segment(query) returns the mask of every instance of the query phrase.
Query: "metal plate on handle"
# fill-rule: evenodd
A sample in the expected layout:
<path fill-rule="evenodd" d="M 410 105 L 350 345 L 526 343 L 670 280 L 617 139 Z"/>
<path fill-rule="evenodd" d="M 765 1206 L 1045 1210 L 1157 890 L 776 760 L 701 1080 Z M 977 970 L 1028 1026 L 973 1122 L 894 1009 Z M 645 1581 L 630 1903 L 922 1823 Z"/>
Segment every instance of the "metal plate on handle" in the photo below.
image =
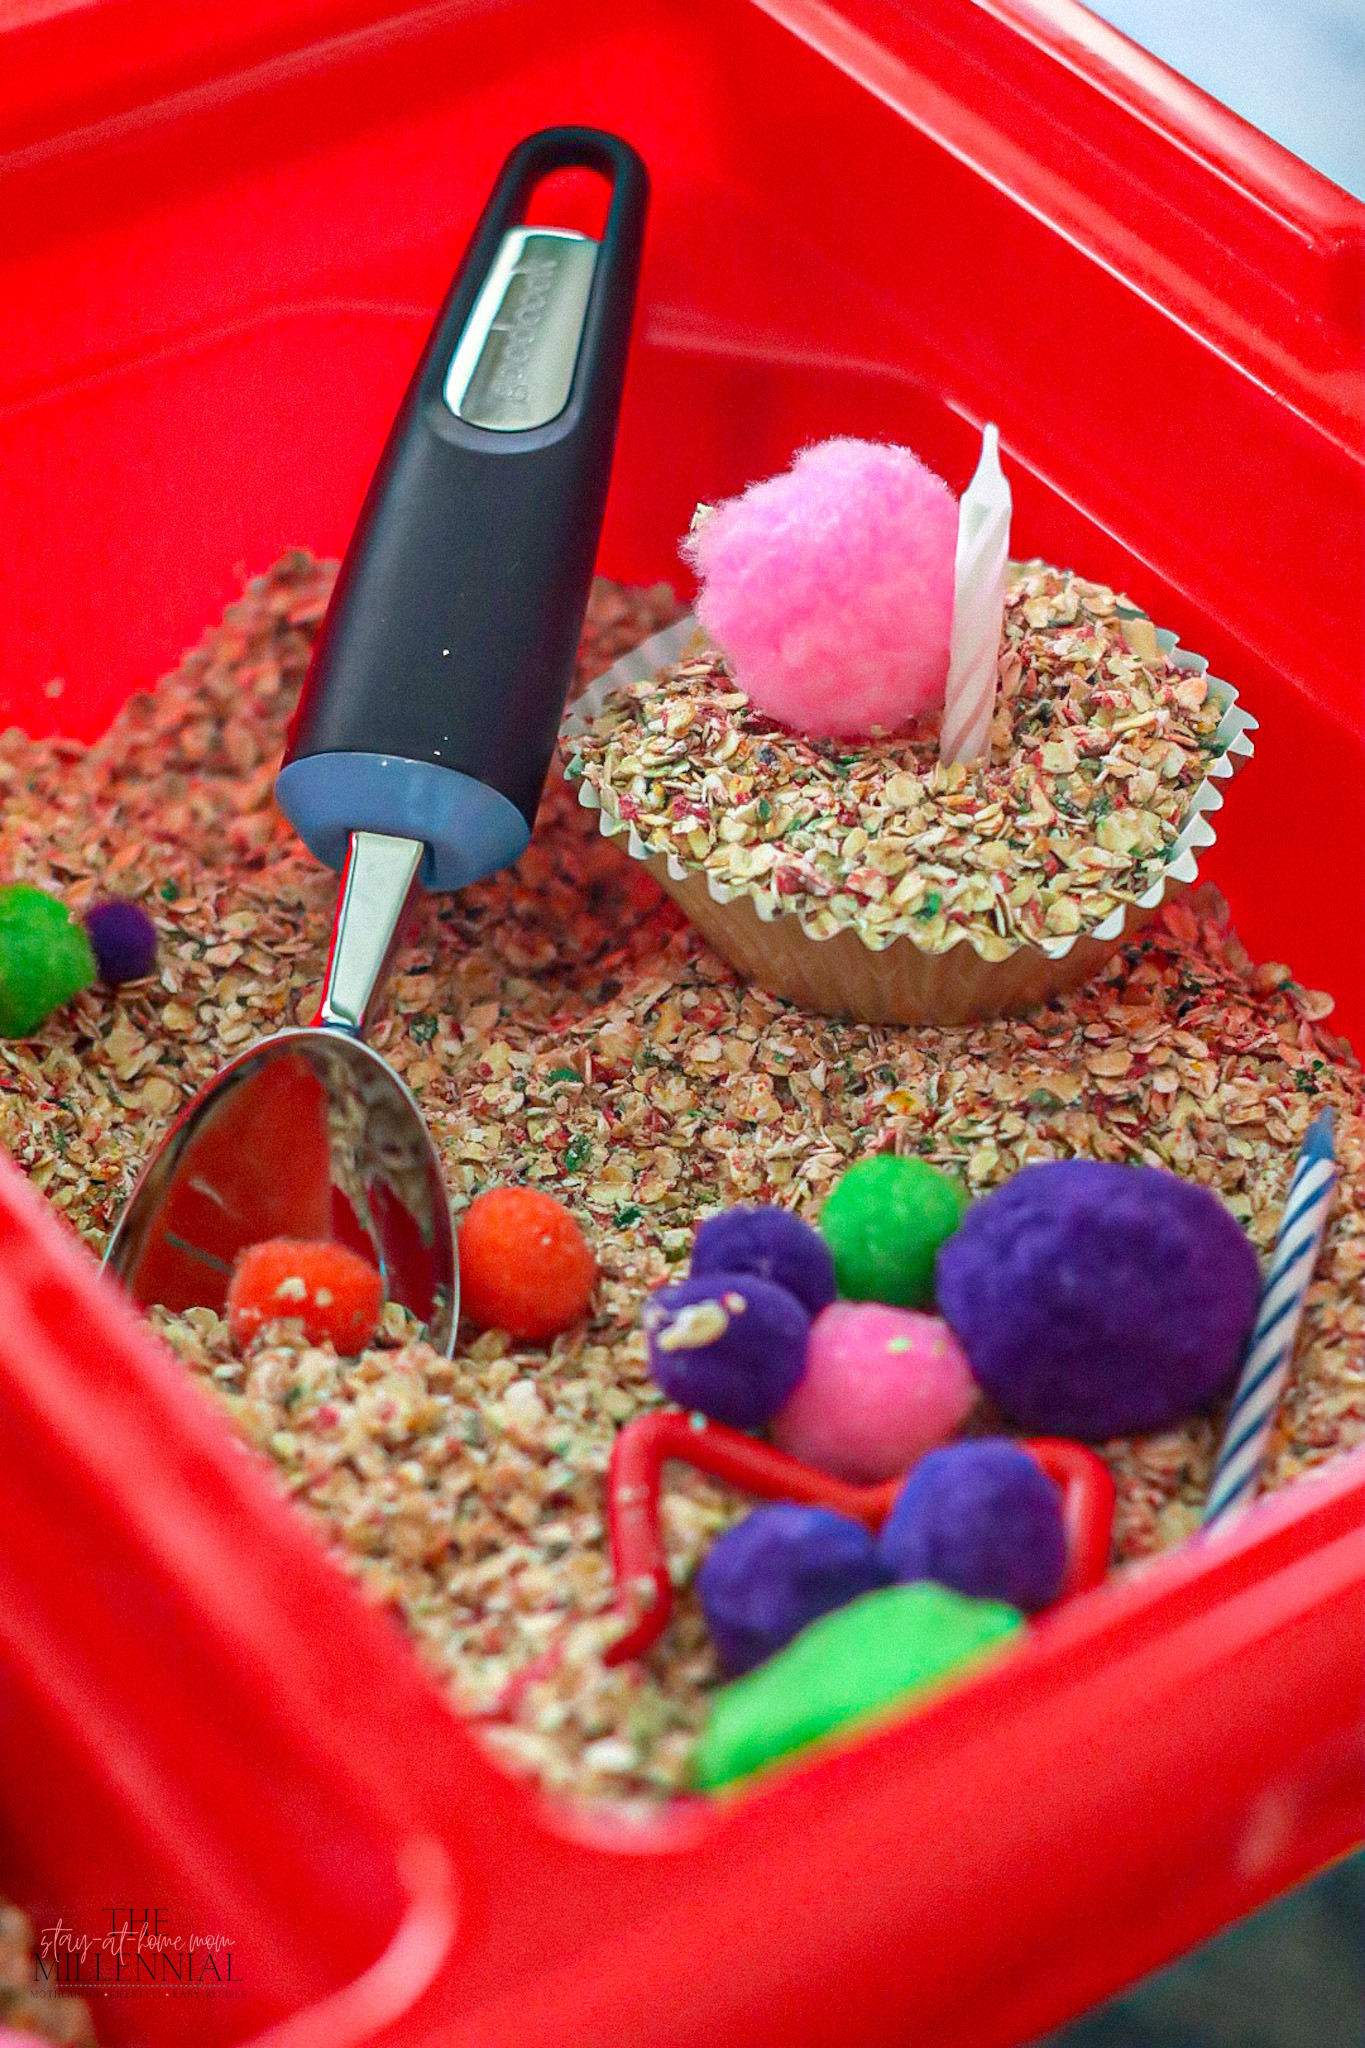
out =
<path fill-rule="evenodd" d="M 571 231 L 520 227 L 506 234 L 452 359 L 443 388 L 444 401 L 455 417 L 480 427 L 511 433 L 548 424 L 564 410 L 571 388 L 599 245 L 595 240 Z"/>

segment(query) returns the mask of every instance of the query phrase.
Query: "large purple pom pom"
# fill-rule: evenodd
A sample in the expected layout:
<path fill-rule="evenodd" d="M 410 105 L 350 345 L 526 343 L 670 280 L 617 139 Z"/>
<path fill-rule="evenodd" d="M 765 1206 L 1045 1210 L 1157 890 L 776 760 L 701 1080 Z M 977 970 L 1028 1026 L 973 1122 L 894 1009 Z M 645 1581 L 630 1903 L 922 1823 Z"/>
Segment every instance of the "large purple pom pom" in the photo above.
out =
<path fill-rule="evenodd" d="M 788 1289 L 814 1317 L 835 1299 L 836 1287 L 833 1254 L 819 1231 L 778 1206 L 738 1206 L 705 1220 L 697 1230 L 691 1264 L 693 1275 L 720 1270 L 755 1275 Z"/>
<path fill-rule="evenodd" d="M 1092 1440 L 1168 1428 L 1189 1418 L 1226 1389 L 1235 1373 L 1258 1305 L 1259 1270 L 1254 1248 L 1214 1194 L 1159 1169 L 1074 1160 L 1028 1166 L 972 1208 L 937 1256 L 938 1305 L 966 1350 L 974 1374 L 1008 1419 L 1030 1432 Z"/>
<path fill-rule="evenodd" d="M 694 1276 L 659 1290 L 647 1301 L 643 1316 L 652 1376 L 671 1400 L 736 1428 L 759 1428 L 783 1405 L 803 1374 L 810 1318 L 788 1290 L 752 1275 L 718 1272 Z"/>
<path fill-rule="evenodd" d="M 973 1597 L 1003 1600 L 1028 1613 L 1049 1605 L 1059 1594 L 1066 1566 L 1067 1551 L 1060 1490 L 1026 1451 L 1006 1438 L 963 1441 L 931 1452 L 909 1473 L 880 1535 L 879 1556 L 890 1574 L 902 1582 L 930 1580 Z"/>
<path fill-rule="evenodd" d="M 113 899 L 95 904 L 86 914 L 84 921 L 102 981 L 111 987 L 149 975 L 155 964 L 158 940 L 155 925 L 138 903 L 129 900 Z"/>
<path fill-rule="evenodd" d="M 706 1558 L 695 1582 L 722 1667 L 736 1677 L 783 1648 L 798 1632 L 820 1616 L 889 1581 L 870 1533 L 857 1522 L 825 1509 L 783 1504 L 761 1508 L 720 1536 Z"/>

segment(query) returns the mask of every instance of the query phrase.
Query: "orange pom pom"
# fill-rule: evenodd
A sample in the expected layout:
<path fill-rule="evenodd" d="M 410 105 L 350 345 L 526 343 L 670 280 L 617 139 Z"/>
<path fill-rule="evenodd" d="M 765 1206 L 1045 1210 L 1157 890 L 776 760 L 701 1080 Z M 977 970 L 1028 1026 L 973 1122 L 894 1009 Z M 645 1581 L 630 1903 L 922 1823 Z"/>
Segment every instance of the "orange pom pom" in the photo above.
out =
<path fill-rule="evenodd" d="M 234 1342 L 243 1349 L 266 1323 L 286 1319 L 301 1321 L 308 1341 L 318 1343 L 330 1339 L 338 1353 L 355 1356 L 375 1336 L 383 1303 L 383 1281 L 378 1271 L 358 1254 L 335 1242 L 273 1238 L 246 1248 L 236 1260 L 227 1298 L 229 1325 Z"/>
<path fill-rule="evenodd" d="M 555 1198 L 532 1188 L 509 1187 L 489 1190 L 474 1199 L 459 1228 L 461 1312 L 481 1327 L 504 1330 L 517 1339 L 542 1342 L 574 1324 L 588 1309 L 596 1277 L 596 1262 L 576 1220 Z"/>

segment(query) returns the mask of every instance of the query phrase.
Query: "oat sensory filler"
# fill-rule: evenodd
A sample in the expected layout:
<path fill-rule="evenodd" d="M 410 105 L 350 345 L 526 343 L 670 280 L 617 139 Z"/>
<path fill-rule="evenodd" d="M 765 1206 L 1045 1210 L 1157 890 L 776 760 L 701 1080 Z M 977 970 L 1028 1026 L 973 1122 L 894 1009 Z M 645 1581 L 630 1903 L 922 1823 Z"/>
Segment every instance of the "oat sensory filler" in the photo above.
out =
<path fill-rule="evenodd" d="M 587 1317 L 544 1345 L 471 1329 L 451 1361 L 436 1356 L 387 1310 L 373 1346 L 350 1357 L 279 1324 L 239 1353 L 225 1322 L 203 1310 L 159 1319 L 175 1349 L 329 1537 L 364 1590 L 403 1616 L 422 1655 L 511 1766 L 578 1795 L 651 1802 L 682 1786 L 722 1675 L 691 1582 L 710 1545 L 751 1503 L 698 1477 L 668 1486 L 664 1530 L 681 1597 L 666 1635 L 641 1666 L 609 1666 L 614 1590 L 603 1510 L 604 1471 L 619 1425 L 658 1406 L 639 1315 L 649 1293 L 683 1272 L 696 1223 L 727 1208 L 775 1205 L 813 1224 L 849 1166 L 882 1153 L 928 1161 L 976 1199 L 1031 1162 L 1079 1157 L 1164 1168 L 1213 1190 L 1264 1257 L 1273 1241 L 1298 1142 L 1320 1106 L 1335 1107 L 1340 1182 L 1265 1480 L 1279 1486 L 1365 1435 L 1362 1085 L 1358 1063 L 1330 1031 L 1330 1001 L 1247 959 L 1212 893 L 1168 904 L 1089 982 L 1026 1015 L 902 1030 L 796 1009 L 732 972 L 557 779 L 519 867 L 442 904 L 428 903 L 377 1038 L 431 1120 L 460 1212 L 484 1189 L 520 1183 L 552 1192 L 580 1222 L 598 1271 Z M 283 729 L 330 586 L 331 570 L 294 554 L 256 582 L 172 677 L 130 705 L 95 746 L 2 736 L 0 873 L 58 896 L 75 917 L 110 893 L 141 902 L 158 930 L 157 972 L 118 991 L 87 987 L 31 1037 L 0 1043 L 0 1136 L 37 1183 L 98 1250 L 157 1124 L 249 1036 L 309 1013 L 321 975 L 332 884 L 291 838 L 269 801 Z M 1118 1482 L 1114 1560 L 1138 1559 L 1197 1526 L 1218 1440 L 1219 1412 L 1098 1447 Z M 672 596 L 596 587 L 583 642 L 580 684 L 676 616 Z M 508 1691 L 557 1638 L 563 1652 L 527 1685 Z"/>

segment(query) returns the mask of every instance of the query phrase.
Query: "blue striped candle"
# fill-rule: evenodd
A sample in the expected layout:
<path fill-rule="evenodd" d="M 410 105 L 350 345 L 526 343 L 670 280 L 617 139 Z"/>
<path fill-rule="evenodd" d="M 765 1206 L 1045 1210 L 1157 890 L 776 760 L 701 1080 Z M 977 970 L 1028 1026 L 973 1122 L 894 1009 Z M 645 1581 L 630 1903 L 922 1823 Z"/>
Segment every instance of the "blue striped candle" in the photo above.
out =
<path fill-rule="evenodd" d="M 1317 1261 L 1336 1179 L 1331 1110 L 1325 1110 L 1312 1122 L 1305 1137 L 1286 1201 L 1270 1270 L 1261 1297 L 1256 1320 L 1227 1422 L 1204 1515 L 1206 1528 L 1242 1512 L 1253 1501 L 1259 1486 L 1267 1443 L 1289 1371 L 1305 1297 Z"/>

